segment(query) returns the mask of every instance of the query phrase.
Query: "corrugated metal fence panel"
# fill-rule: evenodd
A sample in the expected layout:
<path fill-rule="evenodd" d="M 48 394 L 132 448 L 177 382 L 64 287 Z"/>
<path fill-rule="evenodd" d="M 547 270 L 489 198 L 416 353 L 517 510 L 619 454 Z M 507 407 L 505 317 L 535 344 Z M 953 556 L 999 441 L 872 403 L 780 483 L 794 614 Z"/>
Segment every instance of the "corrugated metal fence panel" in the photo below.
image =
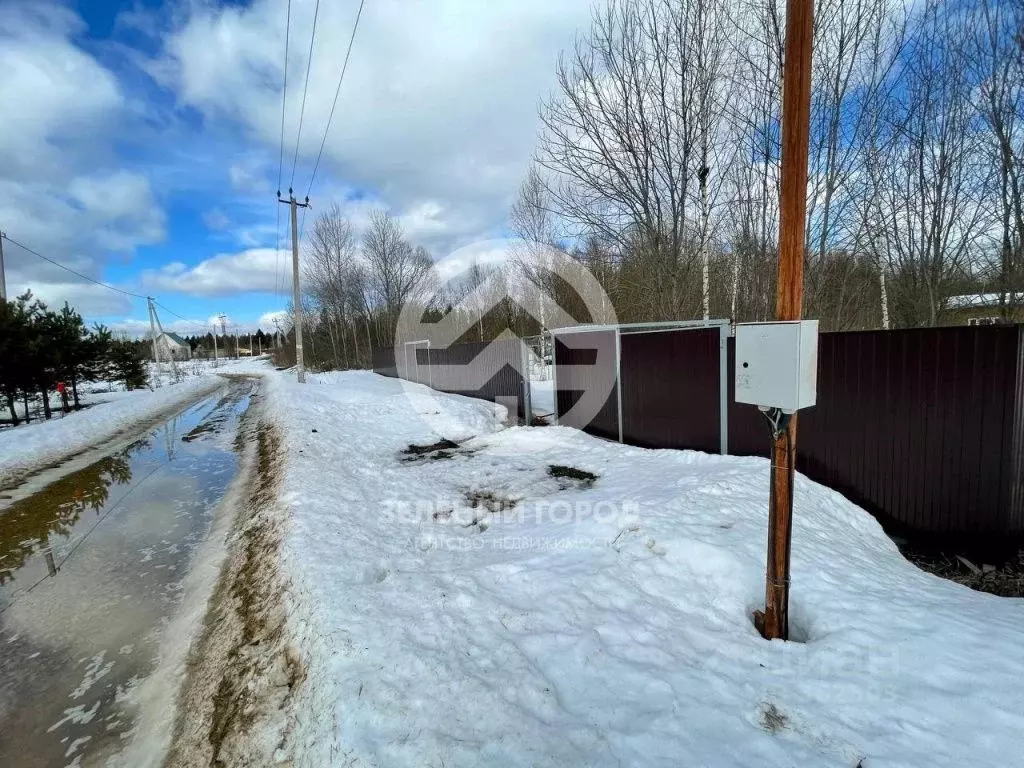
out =
<path fill-rule="evenodd" d="M 1014 421 L 1010 457 L 1008 502 L 1010 510 L 1010 525 L 1013 532 L 1024 534 L 1024 326 L 1018 326 L 1016 392 L 1014 407 Z"/>
<path fill-rule="evenodd" d="M 639 446 L 691 449 L 717 453 L 720 449 L 720 329 L 706 328 L 621 334 L 621 375 L 624 442 Z"/>
<path fill-rule="evenodd" d="M 727 344 L 728 433 L 729 455 L 768 457 L 768 432 L 765 420 L 755 407 L 737 403 L 735 399 L 735 337 L 729 337 Z"/>
<path fill-rule="evenodd" d="M 376 349 L 373 353 L 373 369 L 377 374 L 399 378 L 404 368 L 408 378 L 441 391 L 504 403 L 518 401 L 518 418 L 525 418 L 524 389 L 524 378 L 520 370 L 522 366 L 522 342 L 517 339 L 503 339 L 498 341 L 457 344 L 445 349 L 428 347 L 426 342 L 411 343 L 403 347 L 405 359 L 396 365 L 394 348 Z M 494 370 L 495 374 L 480 387 L 469 381 L 470 371 L 445 366 L 463 366 L 475 360 L 478 364 L 474 370 Z"/>
<path fill-rule="evenodd" d="M 375 373 L 390 377 L 398 377 L 398 372 L 396 367 L 393 348 L 389 347 L 373 350 L 372 357 L 373 369 Z"/>
<path fill-rule="evenodd" d="M 574 427 L 598 436 L 614 440 L 619 438 L 617 394 L 614 388 L 596 416 L 587 424 L 570 423 L 566 416 L 585 390 L 604 386 L 609 371 L 597 371 L 596 360 L 608 361 L 613 379 L 616 356 L 616 331 L 610 330 L 572 333 L 560 333 L 555 336 L 555 359 L 556 409 L 559 425 Z"/>
<path fill-rule="evenodd" d="M 1013 518 L 1012 487 L 1020 482 L 1021 454 L 1013 450 L 1015 420 L 1019 419 L 1020 333 L 1016 327 L 961 327 L 950 328 L 830 333 L 820 336 L 817 406 L 799 414 L 797 469 L 884 518 L 915 531 L 936 534 L 997 534 L 1021 529 Z M 767 456 L 769 440 L 762 418 L 755 407 L 735 404 L 730 387 L 730 453 Z M 734 371 L 734 347 L 729 345 L 730 381 Z"/>
<path fill-rule="evenodd" d="M 525 419 L 524 388 L 524 378 L 522 370 L 523 352 L 522 342 L 518 339 L 502 339 L 489 342 L 475 342 L 456 344 L 444 349 L 421 346 L 416 348 L 416 358 L 421 379 L 435 389 L 491 401 L 508 403 L 514 399 L 517 403 L 517 416 Z M 494 371 L 494 375 L 480 386 L 468 380 L 470 371 L 451 366 L 464 366 L 474 362 L 473 371 Z"/>

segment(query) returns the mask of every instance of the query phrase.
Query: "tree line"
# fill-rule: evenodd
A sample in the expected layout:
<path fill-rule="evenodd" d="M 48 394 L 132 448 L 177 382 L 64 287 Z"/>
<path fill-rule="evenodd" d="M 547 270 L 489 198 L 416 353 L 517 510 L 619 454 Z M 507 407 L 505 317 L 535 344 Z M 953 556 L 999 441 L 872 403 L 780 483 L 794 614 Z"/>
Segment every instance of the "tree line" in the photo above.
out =
<path fill-rule="evenodd" d="M 103 324 L 87 328 L 81 315 L 66 303 L 60 310 L 52 310 L 28 292 L 14 300 L 0 302 L 0 385 L 11 422 L 16 426 L 21 422 L 15 405 L 20 401 L 23 405 L 23 418 L 30 421 L 29 400 L 40 397 L 46 419 L 52 418 L 49 396 L 60 382 L 64 382 L 68 390 L 71 407 L 81 408 L 79 385 L 86 381 L 120 382 L 128 389 L 146 387 L 146 343 L 115 337 Z"/>
<path fill-rule="evenodd" d="M 595 12 L 590 31 L 559 61 L 556 92 L 541 105 L 542 127 L 533 163 L 510 217 L 514 231 L 526 239 L 573 252 L 600 278 L 624 322 L 713 316 L 755 321 L 773 317 L 781 151 L 779 137 L 785 33 L 784 2 L 775 0 L 609 0 Z M 818 0 L 815 12 L 805 277 L 805 312 L 831 330 L 942 324 L 950 295 L 998 293 L 1002 317 L 1012 318 L 1024 288 L 1024 0 L 927 0 L 904 4 L 887 0 Z"/>
<path fill-rule="evenodd" d="M 529 316 L 512 298 L 533 287 L 573 312 L 583 303 L 549 268 L 552 252 L 589 268 L 621 323 L 718 317 L 746 322 L 774 317 L 781 157 L 780 134 L 785 20 L 782 0 L 603 0 L 588 30 L 558 62 L 555 91 L 540 106 L 541 129 L 533 160 L 509 214 L 509 228 L 522 242 L 522 252 L 502 265 L 477 265 L 422 305 L 426 316 L 460 310 L 484 283 L 506 296 L 473 322 L 463 340 L 492 338 L 506 328 L 530 336 L 551 320 Z M 817 0 L 815 18 L 805 256 L 805 316 L 819 318 L 825 330 L 939 325 L 953 318 L 950 296 L 991 292 L 999 297 L 998 313 L 1007 321 L 1019 315 L 1024 297 L 1024 0 Z M 393 346 L 400 312 L 430 268 L 431 254 L 408 239 L 399 221 L 385 210 L 374 211 L 361 234 L 335 204 L 318 215 L 303 252 L 305 354 L 312 367 L 368 367 L 375 349 Z M 279 362 L 294 362 L 294 334 L 289 332 Z"/>
<path fill-rule="evenodd" d="M 187 343 L 193 356 L 212 359 L 216 353 L 221 358 L 234 356 L 237 348 L 248 348 L 251 340 L 252 350 L 254 354 L 259 350 L 268 351 L 276 344 L 275 334 L 264 333 L 260 328 L 253 333 L 217 334 L 210 332 L 203 334 L 190 334 L 182 335 L 182 339 Z"/>
<path fill-rule="evenodd" d="M 408 239 L 400 221 L 384 209 L 373 210 L 364 233 L 358 235 L 352 223 L 335 202 L 318 215 L 303 252 L 303 314 L 305 321 L 303 338 L 306 363 L 314 368 L 371 368 L 373 350 L 393 345 L 400 312 L 418 284 L 430 272 L 433 262 L 431 255 L 423 246 L 415 245 Z M 294 330 L 289 328 L 283 346 L 274 358 L 279 364 L 294 364 Z"/>

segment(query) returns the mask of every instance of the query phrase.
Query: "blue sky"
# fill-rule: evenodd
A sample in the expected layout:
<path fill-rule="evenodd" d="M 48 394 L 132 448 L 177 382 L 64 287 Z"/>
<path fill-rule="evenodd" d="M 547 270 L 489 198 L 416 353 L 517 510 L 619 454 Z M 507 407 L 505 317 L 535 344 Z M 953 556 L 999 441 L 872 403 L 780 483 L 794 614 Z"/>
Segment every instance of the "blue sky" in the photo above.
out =
<path fill-rule="evenodd" d="M 186 320 L 165 316 L 164 323 L 181 332 L 200 331 L 221 311 L 242 328 L 254 327 L 285 307 L 290 280 L 287 236 L 287 209 L 276 204 L 287 0 L 240 2 L 117 0 L 5 0 L 0 6 L 0 103 L 5 104 L 5 130 L 0 138 L 0 228 L 12 238 L 95 279 L 152 296 Z M 589 19 L 589 0 L 368 0 L 311 198 L 315 211 L 337 201 L 358 229 L 377 205 L 400 217 L 409 237 L 439 258 L 459 247 L 503 232 L 508 209 L 535 146 L 538 102 L 552 86 L 555 60 Z M 321 0 L 295 177 L 296 193 L 304 196 L 322 138 L 359 0 Z M 52 304 L 68 300 L 92 320 L 136 333 L 145 326 L 146 304 L 81 280 L 5 243 L 8 294 L 29 288 Z M 283 186 L 291 176 L 315 0 L 292 0 Z"/>

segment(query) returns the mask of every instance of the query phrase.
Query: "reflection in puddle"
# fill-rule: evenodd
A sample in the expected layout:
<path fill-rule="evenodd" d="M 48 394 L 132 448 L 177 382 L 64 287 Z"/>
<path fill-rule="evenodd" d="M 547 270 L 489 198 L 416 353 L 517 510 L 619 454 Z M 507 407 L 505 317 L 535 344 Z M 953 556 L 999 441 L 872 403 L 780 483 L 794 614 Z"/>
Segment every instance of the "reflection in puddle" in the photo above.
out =
<path fill-rule="evenodd" d="M 233 383 L 222 398 L 212 397 L 178 415 L 127 449 L 54 482 L 33 495 L 0 508 L 0 765 L 25 766 L 102 765 L 120 750 L 131 733 L 132 715 L 125 703 L 132 690 L 153 669 L 160 640 L 159 630 L 180 602 L 182 585 L 197 547 L 209 534 L 214 509 L 236 473 L 236 457 L 231 444 L 239 417 L 248 405 L 251 383 Z M 181 440 L 198 429 L 191 440 Z"/>
<path fill-rule="evenodd" d="M 0 587 L 15 579 L 15 573 L 20 571 L 32 556 L 42 552 L 47 559 L 50 572 L 55 568 L 51 539 L 69 541 L 84 513 L 91 511 L 100 516 L 109 503 L 111 491 L 118 486 L 129 483 L 132 478 L 131 455 L 151 447 L 148 440 L 143 440 L 121 453 L 101 460 L 86 468 L 52 484 L 37 494 L 13 505 L 2 512 L 3 517 L 0 526 Z M 7 603 L 0 603 L 0 610 L 7 608 Z M 24 578 L 25 573 L 18 573 L 19 580 Z"/>

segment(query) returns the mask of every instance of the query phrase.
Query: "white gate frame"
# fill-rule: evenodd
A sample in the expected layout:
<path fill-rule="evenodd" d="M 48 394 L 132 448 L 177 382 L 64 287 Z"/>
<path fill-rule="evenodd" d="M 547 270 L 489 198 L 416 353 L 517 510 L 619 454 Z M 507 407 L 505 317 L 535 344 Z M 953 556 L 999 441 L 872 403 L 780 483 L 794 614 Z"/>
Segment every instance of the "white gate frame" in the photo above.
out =
<path fill-rule="evenodd" d="M 618 426 L 618 442 L 624 442 L 621 379 L 621 336 L 644 333 L 682 331 L 717 327 L 719 331 L 719 352 L 720 374 L 719 400 L 720 410 L 720 455 L 728 455 L 728 358 L 727 351 L 728 339 L 731 334 L 731 321 L 723 319 L 709 320 L 671 321 L 609 325 L 585 325 L 548 330 L 552 344 L 552 370 L 554 405 L 553 424 L 558 425 L 558 405 L 557 354 L 556 335 L 588 332 L 615 331 L 616 387 Z"/>
<path fill-rule="evenodd" d="M 427 386 L 432 388 L 432 374 L 429 362 L 431 344 L 430 340 L 416 340 L 404 342 L 403 353 L 406 375 L 405 377 L 408 381 L 409 367 L 409 347 L 413 344 L 413 353 L 414 369 L 416 373 L 416 378 L 412 380 L 418 383 L 423 383 L 419 378 L 419 366 L 415 354 L 416 345 L 426 345 L 428 360 L 427 366 L 428 376 Z"/>

